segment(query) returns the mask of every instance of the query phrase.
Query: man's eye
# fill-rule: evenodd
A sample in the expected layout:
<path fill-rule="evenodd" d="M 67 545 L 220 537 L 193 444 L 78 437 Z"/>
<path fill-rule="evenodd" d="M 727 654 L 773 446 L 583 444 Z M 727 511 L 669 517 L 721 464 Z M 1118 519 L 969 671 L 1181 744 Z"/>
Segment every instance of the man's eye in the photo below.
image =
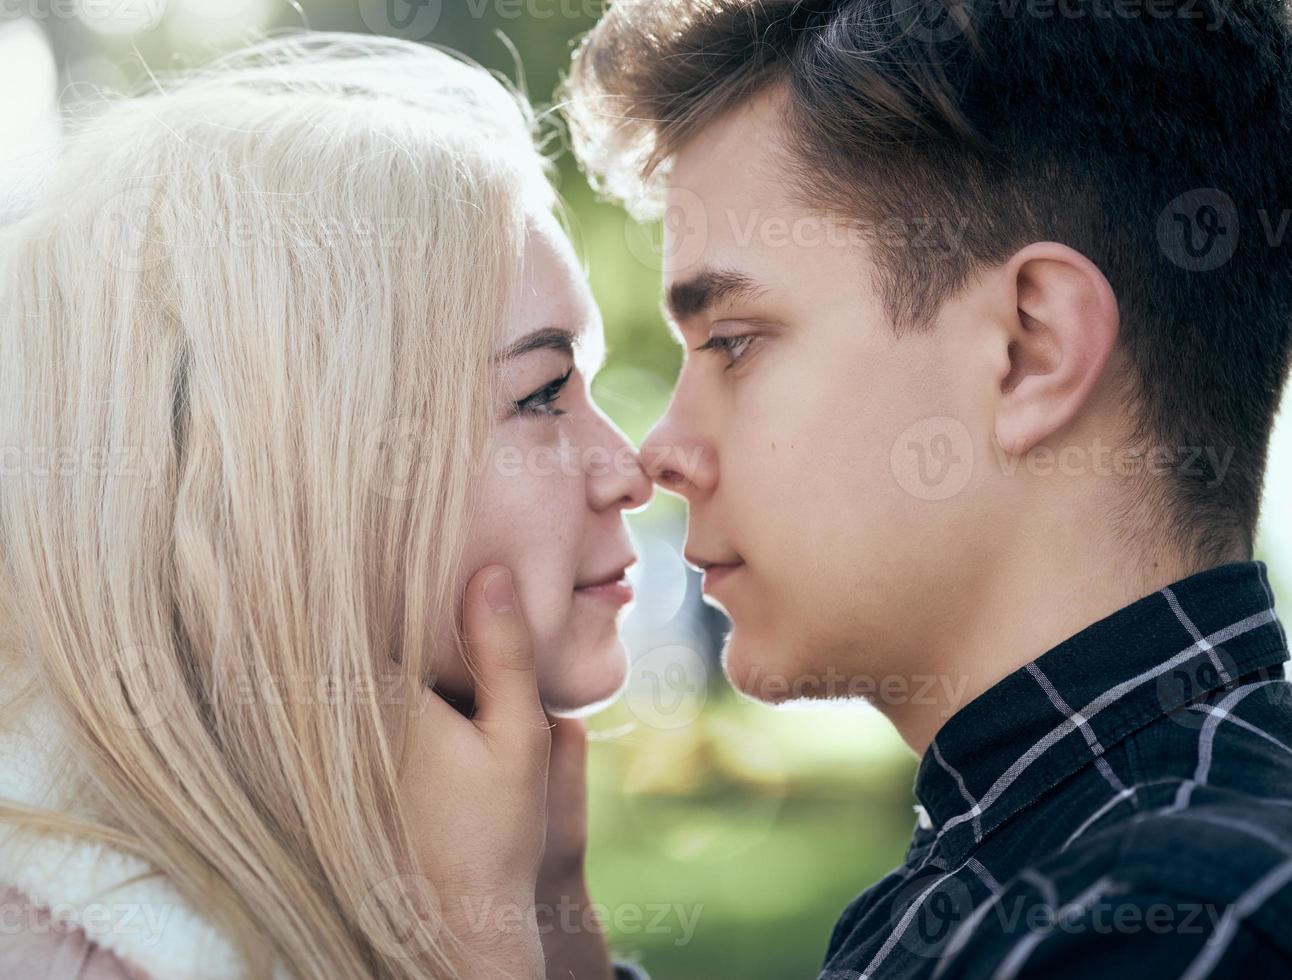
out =
<path fill-rule="evenodd" d="M 564 375 L 513 404 L 516 414 L 558 416 L 565 415 L 564 411 L 552 407 L 562 392 L 573 373 L 573 366 Z"/>
<path fill-rule="evenodd" d="M 754 335 L 736 335 L 732 336 L 713 336 L 706 343 L 694 349 L 698 351 L 717 351 L 723 353 L 728 359 L 727 368 L 733 366 L 745 357 L 751 344 L 756 339 Z"/>

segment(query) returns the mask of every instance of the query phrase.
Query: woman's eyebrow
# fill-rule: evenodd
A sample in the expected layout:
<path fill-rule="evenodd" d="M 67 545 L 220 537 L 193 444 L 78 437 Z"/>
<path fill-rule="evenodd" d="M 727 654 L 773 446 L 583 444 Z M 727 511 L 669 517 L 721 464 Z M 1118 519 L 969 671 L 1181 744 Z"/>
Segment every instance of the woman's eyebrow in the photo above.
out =
<path fill-rule="evenodd" d="M 578 339 L 572 331 L 556 327 L 546 327 L 532 332 L 509 346 L 495 357 L 495 362 L 503 362 L 537 350 L 552 349 L 573 358 Z"/>

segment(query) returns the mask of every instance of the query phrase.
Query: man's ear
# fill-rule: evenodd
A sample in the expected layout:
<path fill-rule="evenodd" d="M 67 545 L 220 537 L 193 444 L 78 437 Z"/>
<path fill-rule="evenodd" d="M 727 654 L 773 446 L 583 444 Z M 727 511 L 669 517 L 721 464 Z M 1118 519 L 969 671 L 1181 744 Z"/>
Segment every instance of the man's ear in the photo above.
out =
<path fill-rule="evenodd" d="M 998 379 L 999 397 L 994 433 L 1002 450 L 1013 455 L 1022 454 L 1070 422 L 1078 414 L 1098 382 L 1114 349 L 1119 331 L 1119 313 L 1115 295 L 1104 274 L 1086 256 L 1063 244 L 1047 242 L 1031 244 L 1017 252 L 1000 271 L 1004 285 L 1013 292 L 1013 314 L 1005 313 L 1007 349 L 1004 371 Z"/>

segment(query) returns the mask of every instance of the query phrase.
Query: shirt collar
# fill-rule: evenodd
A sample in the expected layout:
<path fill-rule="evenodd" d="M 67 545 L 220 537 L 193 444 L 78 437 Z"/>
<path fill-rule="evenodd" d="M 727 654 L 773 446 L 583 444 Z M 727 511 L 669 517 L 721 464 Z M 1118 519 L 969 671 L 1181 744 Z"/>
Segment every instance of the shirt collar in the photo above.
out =
<path fill-rule="evenodd" d="M 1288 659 L 1286 635 L 1276 615 L 1264 561 L 1244 561 L 1217 566 L 1194 574 L 1143 597 L 1078 632 L 1027 665 L 1011 673 L 952 716 L 940 730 L 919 764 L 914 792 L 938 836 L 954 835 L 961 845 L 970 848 L 1010 816 L 1131 733 L 1205 693 L 1252 672 L 1277 665 Z"/>

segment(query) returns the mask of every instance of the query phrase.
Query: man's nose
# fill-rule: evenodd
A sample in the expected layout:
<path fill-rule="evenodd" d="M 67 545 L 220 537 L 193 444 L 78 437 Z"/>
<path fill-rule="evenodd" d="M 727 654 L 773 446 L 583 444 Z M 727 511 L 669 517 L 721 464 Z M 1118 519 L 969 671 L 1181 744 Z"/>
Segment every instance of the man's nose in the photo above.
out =
<path fill-rule="evenodd" d="M 679 402 L 675 399 L 668 411 L 648 434 L 639 451 L 647 474 L 660 487 L 689 499 L 712 491 L 717 482 L 717 461 L 711 445 L 686 424 L 688 420 L 679 409 Z"/>

